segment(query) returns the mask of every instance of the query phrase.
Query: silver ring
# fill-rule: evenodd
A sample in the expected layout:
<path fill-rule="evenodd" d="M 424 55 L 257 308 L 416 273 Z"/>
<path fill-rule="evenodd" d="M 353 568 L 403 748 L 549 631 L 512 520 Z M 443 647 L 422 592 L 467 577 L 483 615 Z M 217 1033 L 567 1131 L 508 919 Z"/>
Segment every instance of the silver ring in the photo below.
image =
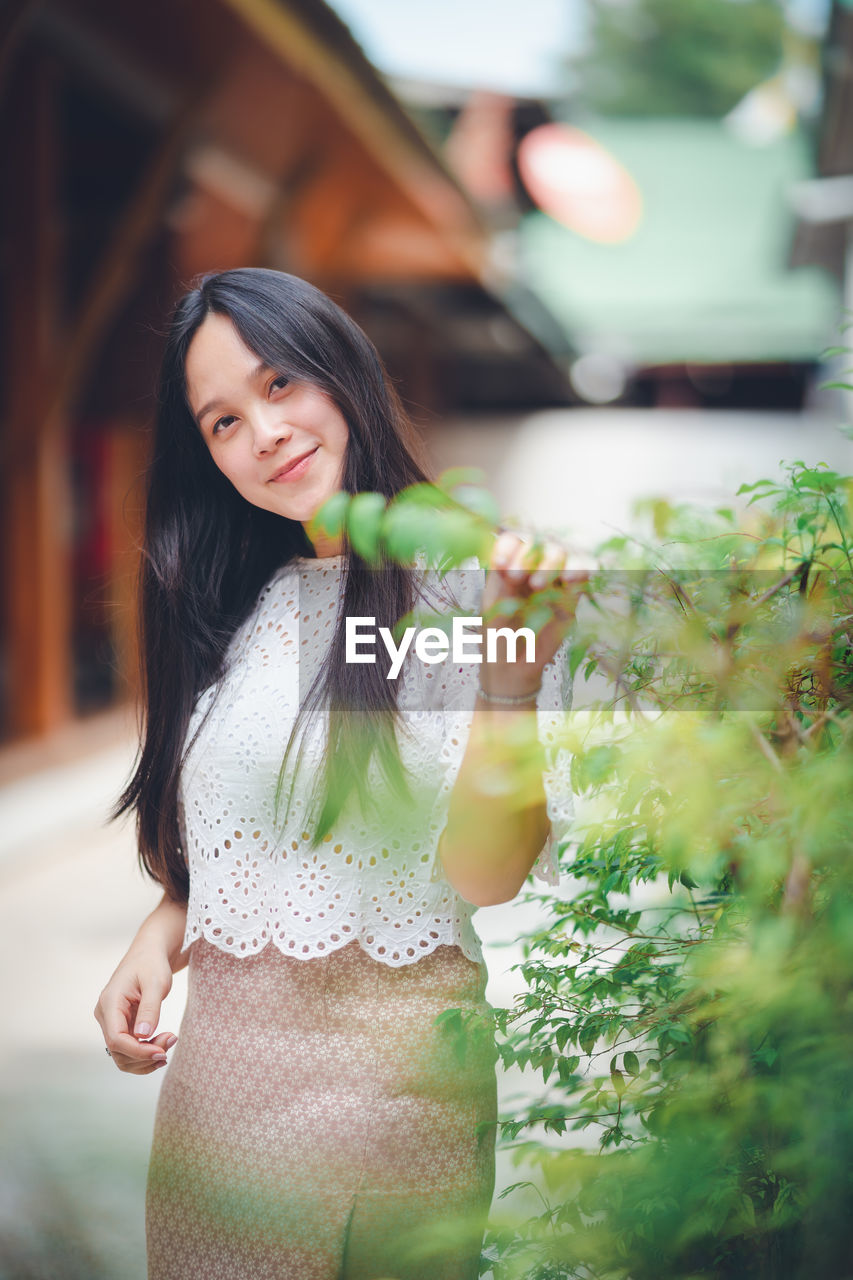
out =
<path fill-rule="evenodd" d="M 112 1057 L 111 1052 L 108 1047 L 105 1047 L 105 1051 L 107 1055 L 107 1056 Z"/>

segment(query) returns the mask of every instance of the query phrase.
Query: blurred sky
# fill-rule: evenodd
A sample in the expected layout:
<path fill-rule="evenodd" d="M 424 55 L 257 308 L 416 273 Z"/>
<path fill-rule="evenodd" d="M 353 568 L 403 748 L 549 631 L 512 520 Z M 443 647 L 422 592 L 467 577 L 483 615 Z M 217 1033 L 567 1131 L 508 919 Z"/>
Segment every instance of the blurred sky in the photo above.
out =
<path fill-rule="evenodd" d="M 386 74 L 447 84 L 495 88 L 522 95 L 557 91 L 565 85 L 565 73 L 560 67 L 560 58 L 579 47 L 584 31 L 584 5 L 576 0 L 344 0 L 331 0 L 331 6 L 339 13 L 374 64 Z"/>
<path fill-rule="evenodd" d="M 585 27 L 586 0 L 331 0 L 331 5 L 348 25 L 374 65 L 385 74 L 446 84 L 499 89 L 521 95 L 559 93 L 566 85 L 566 73 L 560 61 L 583 46 Z M 791 22 L 815 35 L 823 31 L 831 0 L 784 0 Z"/>

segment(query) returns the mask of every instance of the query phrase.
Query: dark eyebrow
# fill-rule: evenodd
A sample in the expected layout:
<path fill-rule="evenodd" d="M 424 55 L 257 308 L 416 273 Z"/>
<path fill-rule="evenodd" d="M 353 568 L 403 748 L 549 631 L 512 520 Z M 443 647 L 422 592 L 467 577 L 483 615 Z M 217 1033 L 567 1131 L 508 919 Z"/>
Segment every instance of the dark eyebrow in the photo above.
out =
<path fill-rule="evenodd" d="M 220 407 L 224 402 L 221 398 L 216 398 L 206 403 L 196 416 L 196 421 L 200 428 L 202 421 L 206 414 Z M 262 361 L 253 369 L 249 376 L 249 381 L 254 382 L 268 372 L 272 371 L 272 367 Z"/>

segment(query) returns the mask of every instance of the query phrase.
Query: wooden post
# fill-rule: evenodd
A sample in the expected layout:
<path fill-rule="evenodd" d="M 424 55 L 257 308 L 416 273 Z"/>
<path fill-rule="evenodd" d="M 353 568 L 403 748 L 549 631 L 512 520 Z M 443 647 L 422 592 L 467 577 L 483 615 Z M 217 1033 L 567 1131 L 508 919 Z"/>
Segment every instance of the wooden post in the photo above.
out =
<path fill-rule="evenodd" d="M 143 422 L 116 421 L 108 435 L 107 474 L 107 500 L 108 544 L 110 555 L 108 591 L 112 635 L 120 684 L 117 693 L 119 701 L 131 700 L 139 694 L 139 666 L 136 603 L 136 587 L 143 533 L 144 515 L 144 488 L 143 477 L 148 461 L 150 438 Z"/>
<path fill-rule="evenodd" d="M 2 454 L 2 496 L 4 617 L 7 623 L 6 735 L 17 737 L 45 733 L 71 717 L 70 530 L 71 513 L 67 429 L 62 416 L 48 415 L 49 389 L 56 371 L 58 250 L 54 99 L 52 70 L 44 56 L 26 49 L 12 70 L 9 100 L 15 103 L 14 113 L 7 112 L 4 145 L 6 176 L 7 295 L 5 303 L 5 427 Z"/>

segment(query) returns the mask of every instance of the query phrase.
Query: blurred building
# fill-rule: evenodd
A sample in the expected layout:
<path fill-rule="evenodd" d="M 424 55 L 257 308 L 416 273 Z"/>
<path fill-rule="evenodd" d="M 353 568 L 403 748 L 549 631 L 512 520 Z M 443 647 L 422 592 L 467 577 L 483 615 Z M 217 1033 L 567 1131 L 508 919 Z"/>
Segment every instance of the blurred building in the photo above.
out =
<path fill-rule="evenodd" d="M 654 406 L 787 409 L 800 407 L 809 393 L 821 352 L 833 339 L 838 317 L 838 294 L 825 257 L 788 257 L 795 224 L 788 193 L 815 171 L 809 137 L 778 77 L 749 95 L 728 118 L 589 118 L 581 103 L 525 99 L 400 81 L 397 91 L 442 142 L 449 162 L 499 233 L 506 262 L 538 300 L 549 324 L 562 330 L 564 359 L 577 401 Z M 833 156 L 853 138 L 853 125 L 836 87 L 826 114 L 836 120 Z M 837 86 L 849 83 L 850 54 L 835 61 Z M 834 23 L 839 36 L 853 16 L 849 10 Z M 551 335 L 548 345 L 559 354 L 560 339 Z"/>
<path fill-rule="evenodd" d="M 527 317 L 538 310 L 523 291 L 503 286 L 489 234 L 469 196 L 380 79 L 336 16 L 319 0 L 148 0 L 142 5 L 95 0 L 8 0 L 0 11 L 0 151 L 3 177 L 0 330 L 3 405 L 0 586 L 0 738 L 17 739 L 44 733 L 130 696 L 135 666 L 133 588 L 154 382 L 164 319 L 174 299 L 196 273 L 240 265 L 268 265 L 308 277 L 340 301 L 372 334 L 416 415 L 519 400 L 526 405 L 566 400 L 566 381 Z"/>
<path fill-rule="evenodd" d="M 644 120 L 607 119 L 589 125 L 588 150 L 598 149 L 597 163 L 579 176 L 576 219 L 605 202 L 617 181 L 606 174 L 609 166 L 635 184 L 638 201 L 611 235 L 585 235 L 536 209 L 525 215 L 519 228 L 520 252 L 532 286 L 555 315 L 572 331 L 581 352 L 575 375 L 578 392 L 603 401 L 624 397 L 639 405 L 720 408 L 793 409 L 802 407 L 823 349 L 832 341 L 838 315 L 838 291 L 829 274 L 816 265 L 789 265 L 789 248 L 795 227 L 787 193 L 814 170 L 807 134 L 794 124 L 765 137 L 753 137 L 726 120 L 677 118 Z"/>
<path fill-rule="evenodd" d="M 834 275 L 840 284 L 847 321 L 853 316 L 853 0 L 834 0 L 823 58 L 824 82 L 823 106 L 815 140 L 817 176 L 796 186 L 791 194 L 791 205 L 797 216 L 797 228 L 791 254 L 792 266 L 819 265 Z"/>

